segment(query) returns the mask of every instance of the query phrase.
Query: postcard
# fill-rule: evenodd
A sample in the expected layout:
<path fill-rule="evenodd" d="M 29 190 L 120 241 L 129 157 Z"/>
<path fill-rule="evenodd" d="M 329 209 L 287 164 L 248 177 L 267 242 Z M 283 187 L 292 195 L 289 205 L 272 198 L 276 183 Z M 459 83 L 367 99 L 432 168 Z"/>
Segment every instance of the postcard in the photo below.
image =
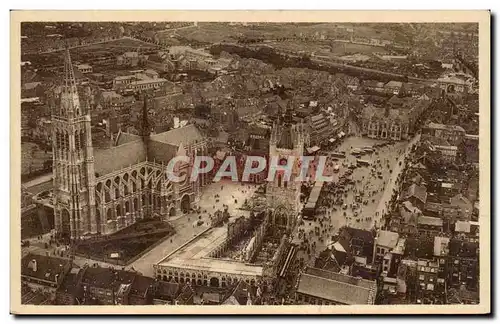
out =
<path fill-rule="evenodd" d="M 11 11 L 11 314 L 489 314 L 490 302 L 490 13 L 486 11 Z"/>

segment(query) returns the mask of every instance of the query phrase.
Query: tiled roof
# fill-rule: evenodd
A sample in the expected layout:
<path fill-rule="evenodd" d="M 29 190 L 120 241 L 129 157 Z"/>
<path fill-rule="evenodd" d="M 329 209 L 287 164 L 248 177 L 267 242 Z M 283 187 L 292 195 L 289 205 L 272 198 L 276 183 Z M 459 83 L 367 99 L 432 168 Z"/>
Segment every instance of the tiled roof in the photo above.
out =
<path fill-rule="evenodd" d="M 419 186 L 416 184 L 412 184 L 411 186 L 407 188 L 407 189 L 402 196 L 404 200 L 408 199 L 412 197 L 415 197 L 423 203 L 425 204 L 427 197 L 427 189 L 424 187 Z"/>
<path fill-rule="evenodd" d="M 115 142 L 116 146 L 118 146 L 132 142 L 138 141 L 142 138 L 138 135 L 133 134 L 120 131 L 119 130 L 119 134 L 118 134 Z"/>
<path fill-rule="evenodd" d="M 198 129 L 194 124 L 190 124 L 183 127 L 173 129 L 163 133 L 156 134 L 151 136 L 151 139 L 160 142 L 173 145 L 178 146 L 182 143 L 186 145 L 199 141 L 203 140 L 203 136 Z"/>
<path fill-rule="evenodd" d="M 189 285 L 185 285 L 182 289 L 182 290 L 177 299 L 181 301 L 186 301 L 190 299 L 194 294 L 194 292 L 191 286 Z"/>
<path fill-rule="evenodd" d="M 82 279 L 82 284 L 87 284 L 91 286 L 102 288 L 110 288 L 116 291 L 124 284 L 131 284 L 137 275 L 136 273 L 132 272 L 108 268 L 96 267 L 90 267 L 85 270 Z"/>
<path fill-rule="evenodd" d="M 155 298 L 160 298 L 175 299 L 180 289 L 180 285 L 178 283 L 172 282 L 167 282 L 159 281 L 157 284 Z"/>
<path fill-rule="evenodd" d="M 130 292 L 132 294 L 140 296 L 145 296 L 148 290 L 152 285 L 154 281 L 154 279 L 153 278 L 140 275 L 137 275 L 131 287 Z"/>
<path fill-rule="evenodd" d="M 63 275 L 64 269 L 71 262 L 67 259 L 65 259 L 54 257 L 52 257 L 35 254 L 30 253 L 24 257 L 21 261 L 21 275 L 53 282 L 57 281 L 56 280 L 56 275 L 60 276 Z"/>
<path fill-rule="evenodd" d="M 378 232 L 377 241 L 377 245 L 381 245 L 380 246 L 392 248 L 396 247 L 399 238 L 399 234 L 398 233 L 389 231 L 382 230 Z"/>
<path fill-rule="evenodd" d="M 95 172 L 101 176 L 124 168 L 146 160 L 146 147 L 142 141 L 135 141 L 107 149 L 97 150 L 94 151 L 95 167 Z"/>
<path fill-rule="evenodd" d="M 304 274 L 303 272 L 300 276 L 297 292 L 348 305 L 373 304 L 375 299 L 376 291 L 376 282 L 352 277 L 345 275 L 324 270 L 312 268 L 308 268 Z"/>

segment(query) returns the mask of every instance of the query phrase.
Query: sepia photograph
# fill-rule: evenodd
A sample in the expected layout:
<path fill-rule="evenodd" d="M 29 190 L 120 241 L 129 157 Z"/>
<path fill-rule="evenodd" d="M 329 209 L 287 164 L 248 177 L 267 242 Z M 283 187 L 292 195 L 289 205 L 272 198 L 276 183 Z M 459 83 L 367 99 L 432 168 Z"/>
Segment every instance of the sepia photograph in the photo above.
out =
<path fill-rule="evenodd" d="M 211 12 L 11 11 L 11 312 L 15 314 L 408 314 L 485 314 L 490 312 L 490 15 L 487 11 L 440 12 L 436 11 Z"/>

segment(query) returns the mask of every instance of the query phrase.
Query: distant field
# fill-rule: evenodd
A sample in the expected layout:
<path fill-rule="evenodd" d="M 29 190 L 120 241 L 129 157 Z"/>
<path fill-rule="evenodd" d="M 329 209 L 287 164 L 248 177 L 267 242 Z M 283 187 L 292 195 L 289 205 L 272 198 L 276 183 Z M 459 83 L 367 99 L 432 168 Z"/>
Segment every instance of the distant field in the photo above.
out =
<path fill-rule="evenodd" d="M 365 45 L 348 43 L 344 43 L 336 42 L 334 47 L 332 49 L 332 54 L 340 55 L 344 55 L 346 53 L 358 53 L 363 54 L 384 53 L 388 53 L 385 49 L 381 47 Z"/>

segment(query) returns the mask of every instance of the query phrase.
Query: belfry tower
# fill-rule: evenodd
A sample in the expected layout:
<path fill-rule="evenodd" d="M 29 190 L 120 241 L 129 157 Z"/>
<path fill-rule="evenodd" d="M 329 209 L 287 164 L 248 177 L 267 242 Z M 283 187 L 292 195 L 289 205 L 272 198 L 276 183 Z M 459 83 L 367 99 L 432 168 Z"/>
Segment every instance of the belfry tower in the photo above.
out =
<path fill-rule="evenodd" d="M 293 156 L 295 161 L 290 178 L 288 182 L 282 173 L 277 173 L 273 180 L 267 183 L 266 191 L 266 195 L 269 207 L 274 210 L 273 218 L 276 225 L 290 229 L 294 227 L 297 216 L 301 210 L 300 195 L 301 187 L 301 183 L 296 181 L 300 171 L 297 165 L 303 154 L 303 150 L 305 141 L 305 134 L 303 124 L 295 124 L 293 121 L 292 109 L 289 107 L 286 111 L 273 126 L 270 139 L 270 149 L 269 156 L 277 158 L 279 164 L 283 165 L 287 164 L 288 157 Z"/>
<path fill-rule="evenodd" d="M 82 238 L 83 235 L 99 233 L 100 229 L 97 224 L 101 224 L 100 220 L 96 220 L 94 191 L 95 181 L 93 149 L 92 144 L 90 115 L 87 108 L 80 105 L 79 97 L 69 50 L 67 49 L 65 54 L 64 69 L 64 80 L 61 88 L 59 104 L 52 108 L 53 173 L 55 221 L 55 228 L 58 235 L 73 240 Z"/>

